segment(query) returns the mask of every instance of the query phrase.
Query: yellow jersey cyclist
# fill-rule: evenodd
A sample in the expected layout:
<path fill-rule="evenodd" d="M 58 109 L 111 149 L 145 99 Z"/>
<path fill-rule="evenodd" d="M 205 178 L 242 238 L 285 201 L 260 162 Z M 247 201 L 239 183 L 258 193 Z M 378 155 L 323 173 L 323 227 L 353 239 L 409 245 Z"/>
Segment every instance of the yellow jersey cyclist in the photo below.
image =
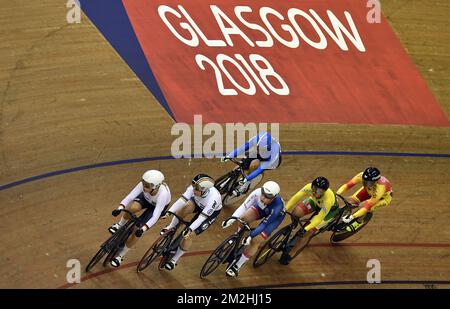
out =
<path fill-rule="evenodd" d="M 339 206 L 337 202 L 335 194 L 329 187 L 329 181 L 324 177 L 320 176 L 313 180 L 313 182 L 306 185 L 289 200 L 286 206 L 286 210 L 295 216 L 301 218 L 311 213 L 316 212 L 317 214 L 311 218 L 310 222 L 304 229 L 304 235 L 302 242 L 298 241 L 293 246 L 285 248 L 279 261 L 283 265 L 288 265 L 292 259 L 289 253 L 291 251 L 296 252 L 304 241 L 308 241 L 313 236 L 316 231 L 334 217 L 337 213 Z"/>
<path fill-rule="evenodd" d="M 367 214 L 370 214 L 377 209 L 381 207 L 387 206 L 391 203 L 392 197 L 392 186 L 389 180 L 383 176 L 378 168 L 374 167 L 367 167 L 364 172 L 360 172 L 345 184 L 340 187 L 336 192 L 341 195 L 353 187 L 357 184 L 361 183 L 364 185 L 352 195 L 348 200 L 350 203 L 359 205 L 360 209 L 352 215 L 347 216 L 342 219 L 346 223 L 352 223 L 347 227 L 347 231 L 354 231 L 359 228 Z"/>

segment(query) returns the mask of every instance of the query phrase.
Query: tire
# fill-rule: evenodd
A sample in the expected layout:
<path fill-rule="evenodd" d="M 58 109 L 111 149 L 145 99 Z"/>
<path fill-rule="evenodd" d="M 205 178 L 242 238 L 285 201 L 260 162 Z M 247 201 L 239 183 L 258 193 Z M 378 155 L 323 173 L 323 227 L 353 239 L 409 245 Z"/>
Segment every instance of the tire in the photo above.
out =
<path fill-rule="evenodd" d="M 103 262 L 103 267 L 108 267 L 113 258 L 117 256 L 119 252 L 120 248 L 118 246 L 111 251 L 109 253 Z"/>
<path fill-rule="evenodd" d="M 165 265 L 169 259 L 173 257 L 173 254 L 171 253 L 165 253 L 167 254 L 163 254 L 161 258 L 158 266 L 158 270 L 162 271 L 163 270 L 165 269 Z"/>
<path fill-rule="evenodd" d="M 246 196 L 246 194 L 242 194 L 236 197 L 237 196 L 229 195 L 231 194 L 230 189 L 230 194 L 226 195 L 223 199 L 223 202 L 222 202 L 224 206 L 228 206 L 233 204 L 240 200 Z M 260 184 L 263 179 L 263 174 L 260 174 L 252 180 L 247 191 L 248 192 L 252 191 L 252 190 Z"/>
<path fill-rule="evenodd" d="M 313 236 L 309 238 L 306 243 L 301 246 L 292 256 L 292 260 L 293 259 L 299 255 L 308 245 L 314 236 Z M 303 237 L 298 240 L 299 241 L 300 241 L 304 238 Z M 317 235 L 316 233 L 315 235 Z"/>
<path fill-rule="evenodd" d="M 137 266 L 137 272 L 140 272 L 144 270 L 163 253 L 164 249 L 170 244 L 172 238 L 171 235 L 164 234 L 164 235 L 159 236 L 157 239 L 147 251 L 141 259 L 138 265 Z"/>
<path fill-rule="evenodd" d="M 286 242 L 287 238 L 291 231 L 291 226 L 287 225 L 274 234 L 261 248 L 258 252 L 253 262 L 253 268 L 257 268 L 263 265 L 276 253 L 282 250 L 283 246 Z"/>
<path fill-rule="evenodd" d="M 344 240 L 354 235 L 362 229 L 368 224 L 372 217 L 372 212 L 365 216 L 369 216 L 368 217 L 355 231 L 348 232 L 350 231 L 343 230 L 339 231 L 335 231 L 331 236 L 330 238 L 330 242 L 333 244 L 335 244 Z"/>
<path fill-rule="evenodd" d="M 235 247 L 238 239 L 237 235 L 231 235 L 218 246 L 212 253 L 206 261 L 201 270 L 200 275 L 201 279 L 205 278 L 210 274 L 215 271 L 218 267 L 220 265 L 227 259 Z"/>
<path fill-rule="evenodd" d="M 88 272 L 102 259 L 105 254 L 107 254 L 107 250 L 102 247 L 100 249 L 94 256 L 90 261 L 87 266 L 86 265 L 85 271 Z"/>

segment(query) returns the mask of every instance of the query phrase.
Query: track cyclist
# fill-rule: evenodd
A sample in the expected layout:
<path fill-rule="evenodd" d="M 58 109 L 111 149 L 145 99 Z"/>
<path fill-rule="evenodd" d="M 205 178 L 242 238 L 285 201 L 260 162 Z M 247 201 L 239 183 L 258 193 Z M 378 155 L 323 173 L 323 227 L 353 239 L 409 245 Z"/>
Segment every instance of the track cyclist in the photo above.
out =
<path fill-rule="evenodd" d="M 232 277 L 237 277 L 242 266 L 255 254 L 262 243 L 269 238 L 271 234 L 282 222 L 285 216 L 285 211 L 284 202 L 280 196 L 280 187 L 275 181 L 267 181 L 262 187 L 255 190 L 249 195 L 241 206 L 237 208 L 231 217 L 222 223 L 222 227 L 226 228 L 230 226 L 237 220 L 232 217 L 240 218 L 249 224 L 254 221 L 261 220 L 260 224 L 256 227 L 244 241 L 245 248 L 243 254 L 230 264 L 226 271 L 226 275 Z"/>
<path fill-rule="evenodd" d="M 367 167 L 364 171 L 359 173 L 338 189 L 337 193 L 341 195 L 353 187 L 357 184 L 361 183 L 364 185 L 355 192 L 351 197 L 347 199 L 350 203 L 360 206 L 360 209 L 356 212 L 343 218 L 344 223 L 350 223 L 346 231 L 354 231 L 358 229 L 364 221 L 369 219 L 372 215 L 373 212 L 382 207 L 389 206 L 391 202 L 393 193 L 392 186 L 389 180 L 383 176 L 378 168 L 374 167 Z"/>
<path fill-rule="evenodd" d="M 313 180 L 312 183 L 307 184 L 290 199 L 287 204 L 286 210 L 292 213 L 296 217 L 301 218 L 312 213 L 316 213 L 311 219 L 309 223 L 302 232 L 305 235 L 299 235 L 302 240 L 296 239 L 294 244 L 286 247 L 279 260 L 280 264 L 287 265 L 289 264 L 292 258 L 289 254 L 290 251 L 296 252 L 298 248 L 302 245 L 303 241 L 308 241 L 320 227 L 326 224 L 336 215 L 339 208 L 335 194 L 329 187 L 329 181 L 324 177 L 320 176 Z"/>
<path fill-rule="evenodd" d="M 133 213 L 145 210 L 138 219 L 142 222 L 143 226 L 135 231 L 135 233 L 130 236 L 117 256 L 111 260 L 112 267 L 119 267 L 123 261 L 125 256 L 129 249 L 136 243 L 138 238 L 146 231 L 152 227 L 158 220 L 166 207 L 170 204 L 171 196 L 170 190 L 168 186 L 164 181 L 164 174 L 157 170 L 149 170 L 144 173 L 140 182 L 135 187 L 121 202 L 118 208 L 112 211 L 112 215 L 116 217 L 121 213 L 121 209 L 126 209 Z M 108 228 L 109 232 L 113 234 L 130 219 L 130 215 L 125 213 L 118 222 Z"/>
<path fill-rule="evenodd" d="M 245 155 L 242 161 L 246 177 L 240 181 L 240 185 L 233 193 L 236 197 L 247 193 L 252 180 L 261 174 L 266 170 L 272 170 L 278 168 L 281 164 L 281 147 L 278 141 L 271 136 L 269 132 L 262 132 L 253 137 L 247 142 L 225 156 L 221 161 L 224 162 L 229 158 L 236 158 L 240 156 Z"/>

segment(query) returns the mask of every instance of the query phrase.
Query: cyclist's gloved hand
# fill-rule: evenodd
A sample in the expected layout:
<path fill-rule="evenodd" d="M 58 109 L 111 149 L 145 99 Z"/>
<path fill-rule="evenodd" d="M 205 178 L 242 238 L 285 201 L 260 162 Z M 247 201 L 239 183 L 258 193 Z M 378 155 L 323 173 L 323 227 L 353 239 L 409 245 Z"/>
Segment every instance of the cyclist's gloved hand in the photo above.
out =
<path fill-rule="evenodd" d="M 136 237 L 140 237 L 142 236 L 144 232 L 143 228 L 140 228 L 136 230 L 135 235 Z"/>
<path fill-rule="evenodd" d="M 227 228 L 233 224 L 236 220 L 235 218 L 230 218 L 226 219 L 226 220 L 222 222 L 222 226 L 224 229 Z"/>
<path fill-rule="evenodd" d="M 112 216 L 117 217 L 120 213 L 123 208 L 119 207 L 119 208 L 113 210 L 112 212 Z"/>
<path fill-rule="evenodd" d="M 249 236 L 245 238 L 243 242 L 243 245 L 247 246 L 248 245 L 251 243 L 252 238 L 253 237 Z"/>
<path fill-rule="evenodd" d="M 229 160 L 229 158 L 223 157 L 221 159 L 222 164 L 224 162 L 230 161 Z"/>
<path fill-rule="evenodd" d="M 354 219 L 353 215 L 348 215 L 343 217 L 343 222 L 347 224 L 354 220 Z"/>

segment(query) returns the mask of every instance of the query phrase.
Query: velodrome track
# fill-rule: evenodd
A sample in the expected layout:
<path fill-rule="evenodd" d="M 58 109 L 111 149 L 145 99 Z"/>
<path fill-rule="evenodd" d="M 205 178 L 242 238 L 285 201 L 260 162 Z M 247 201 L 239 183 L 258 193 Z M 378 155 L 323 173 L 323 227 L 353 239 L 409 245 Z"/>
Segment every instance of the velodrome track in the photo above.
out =
<path fill-rule="evenodd" d="M 192 175 L 203 170 L 217 177 L 232 166 L 215 159 L 175 160 L 170 158 L 172 119 L 84 15 L 82 24 L 68 25 L 65 20 L 66 8 L 55 0 L 36 2 L 13 0 L 1 4 L 0 81 L 1 118 L 0 127 L 0 202 L 2 206 L 0 232 L 3 252 L 0 256 L 0 287 L 33 288 L 185 288 L 266 287 L 366 287 L 367 259 L 379 259 L 382 266 L 382 287 L 420 287 L 434 283 L 436 287 L 447 288 L 450 283 L 450 230 L 447 223 L 449 216 L 450 127 L 390 125 L 280 124 L 280 137 L 285 154 L 281 168 L 264 176 L 279 182 L 286 200 L 301 186 L 319 174 L 327 175 L 334 189 L 367 165 L 377 165 L 394 184 L 395 196 L 391 206 L 378 212 L 369 226 L 341 246 L 331 247 L 326 234 L 319 236 L 303 254 L 288 267 L 281 266 L 274 260 L 258 270 L 246 265 L 237 280 L 231 280 L 220 271 L 201 281 L 197 275 L 208 254 L 229 232 L 215 226 L 196 240 L 190 253 L 183 257 L 177 269 L 170 273 L 151 268 L 138 275 L 134 267 L 165 222 L 159 222 L 154 230 L 148 232 L 128 255 L 122 268 L 111 270 L 97 266 L 91 274 L 84 274 L 81 285 L 68 285 L 66 281 L 66 262 L 73 257 L 86 264 L 107 235 L 106 227 L 113 222 L 110 212 L 137 181 L 144 170 L 151 168 L 161 169 L 165 173 L 175 199 L 184 189 Z M 420 1 L 383 1 L 383 12 L 448 118 L 450 108 L 450 22 L 447 15 L 449 4 L 443 0 Z M 225 209 L 221 219 L 232 213 L 233 209 Z"/>

